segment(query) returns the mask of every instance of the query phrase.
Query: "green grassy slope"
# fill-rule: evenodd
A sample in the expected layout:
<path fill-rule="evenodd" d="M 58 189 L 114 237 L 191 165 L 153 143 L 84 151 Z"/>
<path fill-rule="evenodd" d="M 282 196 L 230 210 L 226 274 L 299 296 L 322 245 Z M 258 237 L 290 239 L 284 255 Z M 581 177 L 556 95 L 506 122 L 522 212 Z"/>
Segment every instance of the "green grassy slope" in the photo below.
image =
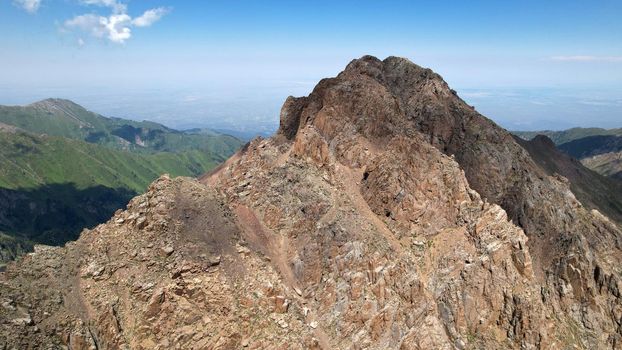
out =
<path fill-rule="evenodd" d="M 42 136 L 21 132 L 9 133 L 0 131 L 0 221 L 0 251 L 0 260 L 5 256 L 13 256 L 32 246 L 32 243 L 61 244 L 76 238 L 82 228 L 94 226 L 106 220 L 118 209 L 122 207 L 135 195 L 145 190 L 149 183 L 165 172 L 175 176 L 197 176 L 211 169 L 221 161 L 208 153 L 197 150 L 176 153 L 162 152 L 151 154 L 141 154 L 111 149 L 81 141 L 53 136 Z"/>
<path fill-rule="evenodd" d="M 101 117 L 93 113 L 87 111 L 78 105 L 67 100 L 49 99 L 26 106 L 0 106 L 0 122 L 18 127 L 22 129 L 36 133 L 82 139 L 92 130 L 98 129 L 102 130 L 106 128 L 106 121 Z"/>
<path fill-rule="evenodd" d="M 217 155 L 229 155 L 242 145 L 242 141 L 234 137 L 215 132 L 188 132 L 178 131 L 157 123 L 146 121 L 141 122 L 117 118 L 108 118 L 89 111 L 71 101 L 62 99 L 47 99 L 25 106 L 0 106 L 0 123 L 11 125 L 32 133 L 64 137 L 96 144 L 103 145 L 109 148 L 130 150 L 138 153 L 173 152 L 180 152 L 192 150 L 199 150 Z"/>
<path fill-rule="evenodd" d="M 234 137 L 215 132 L 181 132 L 150 121 L 139 122 L 117 118 L 107 118 L 91 112 L 68 100 L 48 99 L 26 106 L 0 106 L 0 262 L 10 259 L 30 249 L 37 243 L 58 245 L 77 238 L 82 229 L 94 226 L 109 219 L 116 210 L 125 206 L 132 197 L 144 191 L 148 185 L 161 174 L 168 173 L 173 176 L 198 176 L 210 170 L 233 154 L 242 145 L 242 141 Z"/>
<path fill-rule="evenodd" d="M 163 173 L 169 173 L 174 176 L 196 176 L 212 168 L 221 161 L 221 157 L 215 157 L 211 154 L 196 150 L 177 153 L 165 152 L 150 154 L 141 154 L 111 149 L 81 141 L 52 136 L 39 136 L 19 132 L 17 133 L 0 133 L 0 161 L 3 165 L 0 169 L 0 187 L 12 189 L 21 188 L 30 188 L 53 183 L 74 183 L 79 189 L 99 185 L 114 188 L 125 188 L 138 192 L 143 191 L 147 184 Z"/>

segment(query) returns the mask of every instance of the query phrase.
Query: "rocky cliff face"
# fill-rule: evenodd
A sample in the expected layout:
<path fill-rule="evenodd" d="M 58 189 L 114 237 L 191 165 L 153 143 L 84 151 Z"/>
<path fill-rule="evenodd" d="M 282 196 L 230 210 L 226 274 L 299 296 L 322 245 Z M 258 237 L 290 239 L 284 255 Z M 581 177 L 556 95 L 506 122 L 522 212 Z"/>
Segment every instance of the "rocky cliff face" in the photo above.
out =
<path fill-rule="evenodd" d="M 7 269 L 0 285 L 0 335 L 9 348 L 68 346 L 72 348 L 191 349 L 324 349 L 621 348 L 622 304 L 620 300 L 620 232 L 616 223 L 575 198 L 565 177 L 547 173 L 509 134 L 462 102 L 439 76 L 404 59 L 364 57 L 354 61 L 336 78 L 322 80 L 308 97 L 287 99 L 282 109 L 280 130 L 272 139 L 256 139 L 217 170 L 198 180 L 162 177 L 107 223 L 82 234 L 79 240 L 62 248 L 40 248 Z"/>

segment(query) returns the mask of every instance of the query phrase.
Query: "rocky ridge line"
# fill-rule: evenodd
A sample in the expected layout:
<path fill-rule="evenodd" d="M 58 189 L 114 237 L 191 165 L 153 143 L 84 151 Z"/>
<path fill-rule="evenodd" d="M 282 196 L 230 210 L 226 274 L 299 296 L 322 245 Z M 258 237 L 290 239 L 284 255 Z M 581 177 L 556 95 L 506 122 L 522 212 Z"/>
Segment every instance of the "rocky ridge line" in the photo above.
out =
<path fill-rule="evenodd" d="M 374 349 L 490 349 L 620 348 L 619 236 L 617 224 L 595 210 L 588 210 L 575 198 L 565 178 L 547 174 L 511 136 L 462 102 L 439 76 L 404 59 L 391 57 L 383 61 L 367 56 L 352 62 L 337 78 L 323 79 L 307 98 L 288 98 L 282 110 L 280 131 L 272 139 L 256 139 L 217 170 L 198 180 L 162 177 L 109 222 L 83 234 L 80 239 L 64 248 L 42 248 L 10 267 L 1 277 L 0 337 L 8 347 L 29 348 L 67 345 L 73 349 L 102 348 L 159 349 L 179 348 Z"/>

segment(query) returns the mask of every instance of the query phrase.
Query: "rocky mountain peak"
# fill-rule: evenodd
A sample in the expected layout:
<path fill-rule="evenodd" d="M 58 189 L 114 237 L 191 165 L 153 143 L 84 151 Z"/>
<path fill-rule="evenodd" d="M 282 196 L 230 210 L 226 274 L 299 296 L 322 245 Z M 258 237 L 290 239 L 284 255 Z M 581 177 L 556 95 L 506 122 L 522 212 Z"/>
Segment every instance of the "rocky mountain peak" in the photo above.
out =
<path fill-rule="evenodd" d="M 372 56 L 365 56 L 350 62 L 345 69 L 337 77 L 322 80 L 308 97 L 299 98 L 289 97 L 283 106 L 281 112 L 281 121 L 278 133 L 291 140 L 299 129 L 311 124 L 323 129 L 323 135 L 330 136 L 338 129 L 348 128 L 344 123 L 354 126 L 360 131 L 376 133 L 380 137 L 404 131 L 403 127 L 412 117 L 408 110 L 403 109 L 412 95 L 426 99 L 428 109 L 432 109 L 447 104 L 447 98 L 452 103 L 462 103 L 439 75 L 428 69 L 423 68 L 404 58 L 390 56 L 382 61 Z M 333 118 L 330 112 L 345 108 L 346 98 L 356 100 L 348 102 L 358 106 L 359 110 L 347 119 L 339 115 L 340 121 L 333 120 L 327 123 L 326 118 Z M 363 109 L 370 106 L 381 106 L 386 109 L 380 113 L 374 109 L 365 111 Z M 317 121 L 311 118 L 320 112 L 322 118 Z M 330 130 L 325 128 L 335 128 Z"/>
<path fill-rule="evenodd" d="M 255 139 L 215 171 L 198 180 L 162 177 L 107 223 L 84 233 L 76 243 L 31 255 L 1 274 L 0 293 L 8 305 L 0 310 L 0 334 L 7 336 L 9 347 L 28 348 L 31 340 L 73 347 L 157 349 L 177 348 L 384 349 L 468 349 L 620 348 L 622 341 L 620 328 L 622 256 L 618 223 L 576 199 L 566 179 L 543 169 L 508 133 L 463 103 L 439 76 L 404 59 L 365 56 L 352 62 L 337 77 L 321 80 L 309 96 L 285 100 L 278 133 L 270 139 Z"/>
<path fill-rule="evenodd" d="M 544 135 L 536 135 L 531 141 L 539 145 L 540 146 L 545 147 L 551 149 L 555 148 L 555 144 L 548 136 Z"/>

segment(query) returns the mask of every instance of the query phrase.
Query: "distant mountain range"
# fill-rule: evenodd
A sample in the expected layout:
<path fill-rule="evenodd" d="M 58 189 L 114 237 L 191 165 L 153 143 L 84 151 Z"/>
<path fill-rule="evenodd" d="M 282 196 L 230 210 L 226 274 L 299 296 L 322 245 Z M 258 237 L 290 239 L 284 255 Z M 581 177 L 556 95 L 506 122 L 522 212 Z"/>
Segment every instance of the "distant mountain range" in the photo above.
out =
<path fill-rule="evenodd" d="M 114 149 L 127 150 L 141 153 L 166 152 L 179 152 L 191 150 L 203 150 L 217 156 L 229 152 L 239 147 L 240 142 L 237 138 L 221 133 L 204 129 L 195 129 L 186 132 L 172 129 L 157 123 L 146 121 L 140 122 L 117 118 L 108 118 L 89 111 L 72 101 L 61 99 L 47 99 L 25 106 L 0 106 L 0 122 L 33 133 L 64 137 L 101 145 Z"/>
<path fill-rule="evenodd" d="M 0 228 L 0 261 L 4 261 L 30 249 L 33 243 L 58 245 L 77 238 L 82 228 L 94 226 L 106 220 L 118 209 L 123 208 L 129 199 L 145 190 L 148 184 L 164 172 L 176 176 L 197 176 L 213 168 L 234 153 L 243 143 L 238 138 L 206 129 L 187 131 L 178 131 L 156 123 L 105 117 L 87 110 L 71 101 L 59 99 L 48 99 L 26 106 L 0 106 Z"/>
<path fill-rule="evenodd" d="M 513 133 L 523 139 L 528 140 L 534 139 L 538 135 L 545 135 L 553 141 L 559 150 L 581 161 L 583 165 L 603 175 L 622 180 L 622 128 L 613 129 L 591 128 L 575 128 L 561 131 L 552 131 L 548 130 L 540 131 L 514 131 Z"/>

